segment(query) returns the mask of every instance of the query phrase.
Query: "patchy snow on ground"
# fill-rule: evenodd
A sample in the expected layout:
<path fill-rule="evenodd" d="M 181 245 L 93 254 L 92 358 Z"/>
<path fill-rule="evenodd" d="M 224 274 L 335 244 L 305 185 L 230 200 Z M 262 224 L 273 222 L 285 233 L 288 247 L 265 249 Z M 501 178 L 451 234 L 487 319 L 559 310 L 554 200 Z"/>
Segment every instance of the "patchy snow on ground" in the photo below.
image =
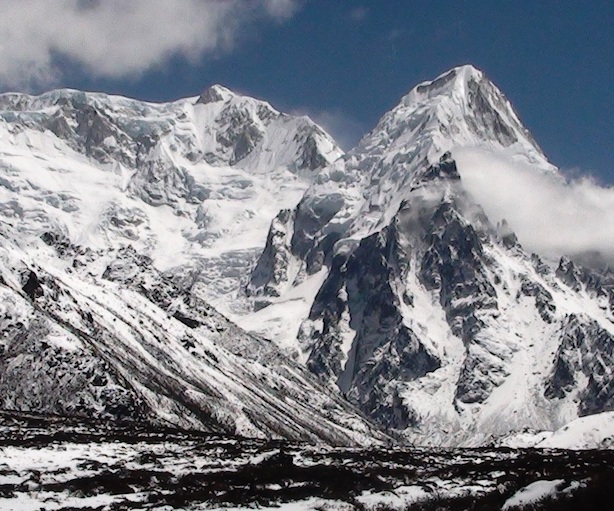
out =
<path fill-rule="evenodd" d="M 535 447 L 544 448 L 575 449 L 614 449 L 614 412 L 606 412 L 580 418 L 573 421 L 556 431 L 547 438 L 537 443 Z"/>
<path fill-rule="evenodd" d="M 410 448 L 334 448 L 275 440 L 261 440 L 169 429 L 156 429 L 142 423 L 113 424 L 96 421 L 42 417 L 34 414 L 0 412 L 0 510 L 83 509 L 110 511 L 129 508 L 159 510 L 263 509 L 347 511 L 363 511 L 419 509 L 423 506 L 457 509 L 484 503 L 494 510 L 534 502 L 557 491 L 557 499 L 585 510 L 577 495 L 608 491 L 614 472 L 614 453 L 610 451 L 575 451 L 480 449 L 433 450 Z"/>
<path fill-rule="evenodd" d="M 505 511 L 513 507 L 526 506 L 524 505 L 535 503 L 547 497 L 555 495 L 559 487 L 564 484 L 564 480 L 560 479 L 556 480 L 544 480 L 536 481 L 526 486 L 521 489 L 509 499 L 505 503 L 502 509 Z"/>

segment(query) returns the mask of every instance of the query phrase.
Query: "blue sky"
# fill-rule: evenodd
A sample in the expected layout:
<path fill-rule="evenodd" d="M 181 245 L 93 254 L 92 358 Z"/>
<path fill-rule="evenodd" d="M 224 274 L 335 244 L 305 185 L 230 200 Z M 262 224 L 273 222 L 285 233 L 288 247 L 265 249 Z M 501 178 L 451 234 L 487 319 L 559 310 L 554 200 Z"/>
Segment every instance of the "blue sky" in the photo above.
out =
<path fill-rule="evenodd" d="M 119 0 L 0 0 L 5 21 L 0 21 L 1 39 L 18 38 L 0 48 L 0 75 L 3 90 L 26 89 L 36 91 L 63 86 L 111 92 L 158 102 L 196 94 L 210 84 L 221 83 L 234 90 L 265 99 L 284 111 L 308 113 L 327 128 L 348 148 L 413 86 L 459 64 L 472 63 L 484 71 L 503 90 L 550 159 L 564 169 L 593 174 L 606 184 L 614 184 L 614 166 L 611 161 L 614 132 L 614 1 L 439 1 L 381 0 L 377 1 L 281 0 L 133 0 L 133 9 L 127 13 Z M 44 12 L 49 3 L 55 10 Z"/>

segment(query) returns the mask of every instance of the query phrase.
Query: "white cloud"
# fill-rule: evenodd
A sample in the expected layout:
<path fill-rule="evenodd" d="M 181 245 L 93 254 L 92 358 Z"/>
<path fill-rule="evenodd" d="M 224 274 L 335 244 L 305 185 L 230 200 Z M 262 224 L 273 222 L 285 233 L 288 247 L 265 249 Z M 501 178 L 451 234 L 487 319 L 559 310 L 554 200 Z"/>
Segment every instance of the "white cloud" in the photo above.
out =
<path fill-rule="evenodd" d="M 464 186 L 484 209 L 493 223 L 505 218 L 518 237 L 522 245 L 531 250 L 546 256 L 579 255 L 590 253 L 598 253 L 609 262 L 614 262 L 614 188 L 600 186 L 588 177 L 566 180 L 562 177 L 538 171 L 535 167 L 499 157 L 484 151 L 464 149 L 453 151 Z"/>
<path fill-rule="evenodd" d="M 43 85 L 53 83 L 63 75 L 57 64 L 59 56 L 77 63 L 94 76 L 117 78 L 138 76 L 146 71 L 164 65 L 173 55 L 180 55 L 189 60 L 196 60 L 204 55 L 231 50 L 243 27 L 262 20 L 283 22 L 293 15 L 298 7 L 298 0 L 0 0 L 0 82 L 7 86 Z"/>
<path fill-rule="evenodd" d="M 264 4 L 266 9 L 268 13 L 279 21 L 283 21 L 292 17 L 298 9 L 298 2 L 295 0 L 264 0 Z"/>

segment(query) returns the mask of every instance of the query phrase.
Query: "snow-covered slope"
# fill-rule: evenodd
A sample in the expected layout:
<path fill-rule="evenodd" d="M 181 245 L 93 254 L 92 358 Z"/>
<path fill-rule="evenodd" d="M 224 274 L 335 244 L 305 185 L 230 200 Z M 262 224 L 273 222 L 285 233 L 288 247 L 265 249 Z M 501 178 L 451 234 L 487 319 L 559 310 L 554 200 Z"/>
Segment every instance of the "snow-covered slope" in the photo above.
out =
<path fill-rule="evenodd" d="M 68 90 L 55 91 L 36 97 L 19 94 L 0 94 L 0 217 L 15 219 L 24 233 L 37 234 L 50 230 L 63 233 L 76 243 L 93 248 L 132 246 L 140 253 L 151 256 L 159 270 L 180 273 L 185 281 L 198 284 L 207 297 L 229 310 L 240 279 L 236 277 L 247 271 L 264 244 L 269 223 L 282 207 L 294 207 L 319 170 L 343 153 L 329 136 L 306 117 L 293 117 L 278 112 L 267 103 L 238 95 L 216 84 L 197 97 L 166 104 L 153 104 L 119 97 Z"/>
<path fill-rule="evenodd" d="M 274 344 L 242 331 L 202 299 L 202 295 L 218 297 L 222 301 L 240 286 L 240 273 L 252 264 L 253 254 L 264 245 L 268 224 L 281 206 L 294 206 L 319 169 L 342 154 L 330 137 L 306 117 L 291 117 L 276 111 L 267 103 L 238 95 L 215 85 L 198 97 L 167 104 L 150 104 L 124 98 L 66 90 L 52 92 L 36 97 L 13 93 L 0 96 L 0 332 L 0 404 L 2 408 L 78 415 L 141 419 L 252 436 L 275 436 L 342 444 L 369 443 L 383 437 L 342 399 L 324 388 L 305 368 L 285 358 Z"/>
<path fill-rule="evenodd" d="M 318 273 L 324 261 L 324 254 L 336 243 L 335 252 L 346 252 L 354 249 L 359 240 L 389 224 L 417 179 L 416 171 L 437 162 L 443 154 L 456 148 L 495 151 L 502 157 L 534 165 L 539 172 L 556 173 L 556 168 L 550 164 L 526 129 L 522 126 L 508 100 L 480 71 L 471 66 L 463 66 L 452 70 L 432 81 L 418 85 L 402 98 L 399 104 L 383 116 L 375 128 L 362 139 L 358 146 L 318 174 L 315 181 L 294 211 L 282 212 L 272 224 L 266 248 L 253 273 L 248 289 L 248 295 L 260 297 L 255 306 L 272 304 L 263 320 L 267 330 L 277 332 L 280 342 L 295 338 L 298 326 L 278 328 L 276 323 L 286 324 L 284 318 L 298 303 L 288 306 L 286 298 L 277 299 L 280 290 L 287 290 L 305 278 L 299 271 L 304 262 L 306 274 Z M 304 311 L 309 311 L 308 304 L 301 304 Z"/>
<path fill-rule="evenodd" d="M 580 418 L 573 421 L 556 431 L 550 436 L 538 442 L 534 447 L 543 448 L 570 449 L 610 449 L 614 448 L 614 412 L 605 412 Z"/>
<path fill-rule="evenodd" d="M 399 430 L 415 443 L 441 445 L 476 445 L 524 428 L 554 430 L 579 416 L 614 409 L 614 393 L 609 383 L 614 365 L 614 293 L 606 276 L 585 271 L 566 258 L 553 267 L 522 248 L 507 222 L 492 222 L 463 186 L 463 164 L 490 152 L 513 164 L 531 165 L 536 172 L 558 175 L 517 117 L 506 98 L 479 70 L 465 65 L 413 89 L 354 149 L 319 174 L 294 211 L 284 211 L 273 221 L 265 248 L 247 289 L 257 305 L 249 320 L 278 335 L 280 343 L 289 345 L 298 331 L 295 347 L 312 371 L 341 392 L 384 427 Z M 298 309 L 308 314 L 308 320 L 288 325 L 289 311 Z M 300 302 L 295 297 L 298 289 L 308 289 L 310 294 Z"/>
<path fill-rule="evenodd" d="M 144 420 L 159 424 L 260 437 L 280 437 L 335 444 L 371 444 L 384 438 L 343 400 L 323 388 L 304 368 L 284 357 L 273 343 L 245 333 L 192 293 L 180 289 L 154 269 L 151 260 L 129 248 L 94 251 L 74 244 L 52 233 L 45 233 L 40 240 L 16 241 L 16 230 L 0 223 L 0 408 L 89 417 Z"/>
<path fill-rule="evenodd" d="M 599 449 L 614 449 L 614 412 L 602 412 L 573 420 L 555 431 L 525 431 L 515 433 L 503 438 L 498 439 L 497 445 L 506 447 L 519 448 L 535 447 L 545 449 L 563 449 L 576 450 Z"/>

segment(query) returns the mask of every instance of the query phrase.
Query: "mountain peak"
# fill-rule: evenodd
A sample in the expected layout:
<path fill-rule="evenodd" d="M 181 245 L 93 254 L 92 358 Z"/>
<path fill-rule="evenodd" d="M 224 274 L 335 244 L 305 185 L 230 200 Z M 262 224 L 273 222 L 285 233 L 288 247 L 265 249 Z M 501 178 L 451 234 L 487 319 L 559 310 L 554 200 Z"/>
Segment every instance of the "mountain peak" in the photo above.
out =
<path fill-rule="evenodd" d="M 422 82 L 411 90 L 403 99 L 403 104 L 409 104 L 416 101 L 428 99 L 436 96 L 450 94 L 456 91 L 464 94 L 467 89 L 467 85 L 471 82 L 478 83 L 485 79 L 483 72 L 471 65 L 462 65 L 454 68 L 441 74 L 433 80 Z"/>
<path fill-rule="evenodd" d="M 213 84 L 202 92 L 197 102 L 201 104 L 206 104 L 221 101 L 226 101 L 231 97 L 235 95 L 231 90 L 219 84 Z"/>
<path fill-rule="evenodd" d="M 432 108 L 441 107 L 448 111 L 453 109 L 456 113 L 469 114 L 476 114 L 487 109 L 492 110 L 506 118 L 513 124 L 520 125 L 520 121 L 514 111 L 510 103 L 501 91 L 483 72 L 472 65 L 467 64 L 455 67 L 441 74 L 432 80 L 423 82 L 414 87 L 402 98 L 398 107 L 416 108 L 427 106 Z"/>
<path fill-rule="evenodd" d="M 523 125 L 509 101 L 494 83 L 487 78 L 483 72 L 471 65 L 463 65 L 452 69 L 429 81 L 422 82 L 403 97 L 397 106 L 383 116 L 374 130 L 362 139 L 359 149 L 361 153 L 378 154 L 394 152 L 406 154 L 406 161 L 424 158 L 430 163 L 436 163 L 442 154 L 460 146 L 482 147 L 509 150 L 526 162 L 550 169 L 551 165 L 529 132 Z"/>

